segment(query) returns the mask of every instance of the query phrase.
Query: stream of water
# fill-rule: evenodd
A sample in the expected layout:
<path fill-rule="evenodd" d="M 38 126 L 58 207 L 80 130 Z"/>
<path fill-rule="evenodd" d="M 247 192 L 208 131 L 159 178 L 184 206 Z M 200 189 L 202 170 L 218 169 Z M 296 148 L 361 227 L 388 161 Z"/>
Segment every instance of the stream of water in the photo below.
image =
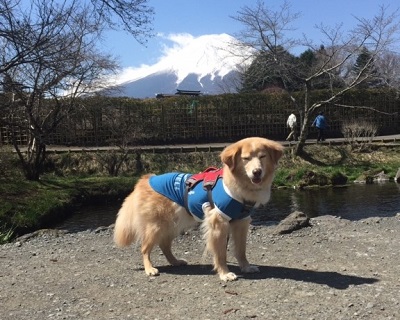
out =
<path fill-rule="evenodd" d="M 257 225 L 274 223 L 281 220 L 295 210 L 301 211 L 312 217 L 323 215 L 328 215 L 339 216 L 345 219 L 356 220 L 372 217 L 384 217 L 393 216 L 400 212 L 400 185 L 393 182 L 389 182 L 381 184 L 351 185 L 346 187 L 334 188 L 323 188 L 304 190 L 284 189 L 272 191 L 271 201 L 264 207 L 257 210 L 253 216 L 253 223 Z M 116 215 L 123 201 L 120 202 L 107 204 L 87 205 L 77 209 L 73 215 L 60 224 L 55 227 L 58 228 L 75 232 L 89 229 L 93 230 L 102 226 L 107 226 L 115 222 Z"/>

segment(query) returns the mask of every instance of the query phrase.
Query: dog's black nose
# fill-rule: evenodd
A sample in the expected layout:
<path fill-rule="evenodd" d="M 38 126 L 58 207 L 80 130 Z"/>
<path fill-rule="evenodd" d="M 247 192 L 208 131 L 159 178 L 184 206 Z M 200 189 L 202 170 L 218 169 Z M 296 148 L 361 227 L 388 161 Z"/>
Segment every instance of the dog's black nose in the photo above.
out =
<path fill-rule="evenodd" d="M 253 169 L 252 172 L 254 177 L 260 177 L 262 173 L 262 170 L 258 168 L 259 169 Z"/>

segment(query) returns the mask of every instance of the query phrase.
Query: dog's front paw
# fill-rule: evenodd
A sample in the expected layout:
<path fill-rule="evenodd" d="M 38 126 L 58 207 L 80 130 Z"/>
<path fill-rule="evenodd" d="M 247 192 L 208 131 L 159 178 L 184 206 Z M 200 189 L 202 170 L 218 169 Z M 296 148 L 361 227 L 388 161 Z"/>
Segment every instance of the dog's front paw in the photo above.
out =
<path fill-rule="evenodd" d="M 226 282 L 229 281 L 233 281 L 237 280 L 237 278 L 236 274 L 232 272 L 227 272 L 229 273 L 221 274 L 220 273 L 220 278 L 221 280 Z"/>
<path fill-rule="evenodd" d="M 159 273 L 158 269 L 157 269 L 153 267 L 147 269 L 145 269 L 145 272 L 147 276 L 158 276 L 159 274 Z"/>
<path fill-rule="evenodd" d="M 256 266 L 252 265 L 248 265 L 246 266 L 241 268 L 241 271 L 244 273 L 256 273 L 260 272 L 259 268 Z"/>

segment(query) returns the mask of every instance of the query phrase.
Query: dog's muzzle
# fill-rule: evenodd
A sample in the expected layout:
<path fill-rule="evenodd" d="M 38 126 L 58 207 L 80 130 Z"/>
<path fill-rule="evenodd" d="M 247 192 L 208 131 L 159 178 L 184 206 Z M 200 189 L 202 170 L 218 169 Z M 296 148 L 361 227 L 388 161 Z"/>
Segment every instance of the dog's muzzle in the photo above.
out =
<path fill-rule="evenodd" d="M 261 183 L 262 179 L 262 169 L 258 168 L 257 169 L 253 169 L 252 172 L 252 176 L 251 180 L 253 184 L 257 184 Z"/>

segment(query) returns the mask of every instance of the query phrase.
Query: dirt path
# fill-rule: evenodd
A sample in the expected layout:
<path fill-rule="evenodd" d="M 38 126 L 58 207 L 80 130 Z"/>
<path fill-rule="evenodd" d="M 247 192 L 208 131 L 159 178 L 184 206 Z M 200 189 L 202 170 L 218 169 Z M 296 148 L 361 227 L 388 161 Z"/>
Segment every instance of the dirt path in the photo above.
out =
<path fill-rule="evenodd" d="M 25 241 L 0 246 L 0 293 L 1 319 L 287 319 L 400 319 L 400 219 L 399 215 L 389 218 L 372 218 L 360 221 L 348 221 L 326 216 L 312 219 L 311 226 L 286 235 L 273 235 L 273 226 L 253 227 L 250 234 L 248 252 L 250 261 L 260 266 L 260 274 L 242 276 L 236 282 L 222 283 L 211 270 L 209 256 L 202 260 L 203 247 L 199 231 L 192 231 L 178 238 L 174 245 L 176 254 L 188 260 L 191 265 L 184 267 L 169 267 L 158 249 L 153 254 L 153 260 L 162 273 L 159 277 L 147 278 L 142 269 L 140 254 L 137 248 L 125 250 L 117 249 L 112 243 L 112 229 L 65 234 L 42 233 Z M 230 256 L 231 270 L 240 273 Z"/>

